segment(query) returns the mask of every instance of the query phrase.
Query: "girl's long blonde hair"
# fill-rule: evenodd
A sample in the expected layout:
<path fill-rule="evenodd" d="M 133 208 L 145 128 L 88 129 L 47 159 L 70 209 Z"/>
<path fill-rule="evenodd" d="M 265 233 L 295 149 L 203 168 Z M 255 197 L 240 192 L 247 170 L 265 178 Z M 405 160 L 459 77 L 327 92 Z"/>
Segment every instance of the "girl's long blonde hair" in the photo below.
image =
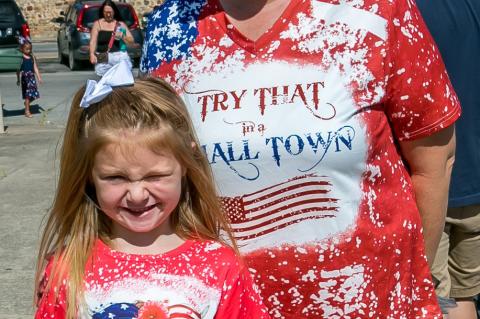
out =
<path fill-rule="evenodd" d="M 196 136 L 185 105 L 173 89 L 163 80 L 149 78 L 141 80 L 136 80 L 134 86 L 117 88 L 105 99 L 84 109 L 79 106 L 85 88 L 80 89 L 74 97 L 67 124 L 60 156 L 60 169 L 58 185 L 53 204 L 46 223 L 40 245 L 36 274 L 36 296 L 48 260 L 53 258 L 50 274 L 55 274 L 55 280 L 49 280 L 47 289 L 58 288 L 62 283 L 62 279 L 66 279 L 67 301 L 67 318 L 74 318 L 83 299 L 83 280 L 86 264 L 96 239 L 100 238 L 108 242 L 111 221 L 95 205 L 95 191 L 91 182 L 91 173 L 96 153 L 114 139 L 117 133 L 125 130 L 146 135 L 144 143 L 156 152 L 166 148 L 174 155 L 186 171 L 182 186 L 182 194 L 179 204 L 171 216 L 171 222 L 177 235 L 185 239 L 210 239 L 225 242 L 222 238 L 228 238 L 230 245 L 238 251 L 226 218 L 221 209 L 210 167 Z"/>

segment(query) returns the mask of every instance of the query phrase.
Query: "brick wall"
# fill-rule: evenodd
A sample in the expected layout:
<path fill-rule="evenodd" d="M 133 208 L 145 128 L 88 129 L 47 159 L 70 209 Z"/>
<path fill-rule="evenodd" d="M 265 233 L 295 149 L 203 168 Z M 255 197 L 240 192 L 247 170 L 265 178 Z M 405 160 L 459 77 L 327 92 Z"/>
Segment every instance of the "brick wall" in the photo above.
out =
<path fill-rule="evenodd" d="M 56 31 L 59 25 L 51 21 L 52 19 L 58 17 L 61 11 L 66 11 L 68 4 L 73 0 L 16 0 L 29 24 L 31 31 L 32 40 L 56 40 Z M 145 12 L 149 11 L 156 5 L 161 3 L 161 0 L 127 0 L 127 2 L 133 5 L 139 17 Z"/>

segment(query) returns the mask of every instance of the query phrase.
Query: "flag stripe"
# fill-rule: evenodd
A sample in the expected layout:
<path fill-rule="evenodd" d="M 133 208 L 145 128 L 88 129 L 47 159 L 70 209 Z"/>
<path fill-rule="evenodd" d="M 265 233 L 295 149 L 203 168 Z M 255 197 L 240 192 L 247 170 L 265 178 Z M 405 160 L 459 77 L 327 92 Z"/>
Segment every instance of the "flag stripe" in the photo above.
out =
<path fill-rule="evenodd" d="M 200 313 L 199 313 L 193 309 L 185 305 L 181 305 L 179 304 L 177 305 L 173 305 L 169 307 L 168 306 L 169 314 L 169 318 L 178 318 L 197 319 L 201 319 L 201 317 Z"/>
<path fill-rule="evenodd" d="M 288 211 L 296 208 L 301 209 L 309 207 L 313 204 L 321 210 L 329 209 L 330 208 L 335 207 L 336 200 L 333 199 L 319 198 L 312 196 L 305 196 L 300 198 L 296 198 L 289 200 L 281 201 L 274 205 L 266 207 L 260 210 L 252 212 L 249 210 L 245 210 L 246 214 L 245 215 L 245 221 L 249 221 L 253 219 L 258 219 L 267 218 L 271 219 L 273 214 L 284 211 Z"/>
<path fill-rule="evenodd" d="M 248 202 L 250 201 L 250 197 L 255 198 L 261 198 L 264 196 L 271 194 L 276 194 L 281 192 L 285 190 L 285 188 L 299 184 L 308 185 L 327 186 L 331 186 L 331 184 L 323 178 L 305 176 L 294 179 L 289 180 L 258 191 L 253 193 L 247 194 L 244 196 Z"/>
<path fill-rule="evenodd" d="M 173 319 L 175 318 L 192 319 L 201 319 L 201 317 L 196 316 L 194 317 L 188 314 L 176 313 L 171 313 L 170 315 L 169 313 L 169 318 Z"/>
<path fill-rule="evenodd" d="M 324 196 L 328 194 L 329 190 L 325 188 L 321 188 L 316 185 L 310 185 L 305 187 L 306 183 L 304 184 L 300 184 L 301 189 L 285 189 L 284 191 L 277 194 L 271 194 L 271 196 L 266 195 L 259 198 L 257 198 L 250 196 L 246 196 L 242 198 L 246 206 L 254 208 L 255 204 L 267 201 L 275 201 L 275 200 L 287 197 L 296 196 L 305 192 L 314 192 L 319 194 L 319 196 L 324 195 Z"/>
<path fill-rule="evenodd" d="M 309 208 L 302 208 L 304 209 L 285 213 L 281 212 L 277 214 L 278 218 L 271 218 L 267 220 L 259 222 L 256 220 L 250 222 L 235 224 L 231 225 L 233 232 L 240 237 L 254 234 L 257 232 L 261 232 L 268 229 L 272 229 L 282 224 L 283 223 L 287 223 L 294 220 L 305 217 L 313 217 L 317 218 L 334 217 L 336 208 L 332 208 L 328 210 L 324 210 L 316 209 L 316 207 L 311 207 Z"/>
<path fill-rule="evenodd" d="M 279 198 L 272 202 L 268 202 L 261 205 L 245 205 L 244 209 L 246 213 L 245 216 L 248 219 L 262 216 L 269 213 L 285 208 L 294 207 L 302 204 L 306 204 L 314 202 L 319 203 L 324 203 L 324 206 L 330 207 L 338 201 L 338 200 L 323 196 L 318 196 L 318 193 L 315 191 L 309 191 L 307 192 L 301 193 L 284 198 Z"/>
<path fill-rule="evenodd" d="M 275 223 L 270 224 L 265 227 L 260 227 L 252 231 L 242 232 L 234 232 L 234 236 L 238 244 L 246 243 L 248 240 L 255 239 L 267 235 L 272 232 L 280 230 L 288 226 L 301 222 L 305 220 L 320 219 L 331 217 L 334 216 L 322 215 L 318 215 L 318 212 L 313 212 L 315 213 L 304 214 L 300 216 L 293 216 L 293 218 L 289 218 L 280 220 Z"/>

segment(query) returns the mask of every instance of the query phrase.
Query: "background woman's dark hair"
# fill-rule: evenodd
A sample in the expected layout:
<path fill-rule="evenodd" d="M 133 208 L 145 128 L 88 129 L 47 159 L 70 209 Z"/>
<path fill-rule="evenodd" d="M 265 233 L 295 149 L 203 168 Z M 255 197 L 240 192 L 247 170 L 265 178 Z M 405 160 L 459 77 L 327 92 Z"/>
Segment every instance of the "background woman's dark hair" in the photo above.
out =
<path fill-rule="evenodd" d="M 102 4 L 99 10 L 99 18 L 104 18 L 104 14 L 103 11 L 105 6 L 110 6 L 113 10 L 114 13 L 113 18 L 118 21 L 123 21 L 123 17 L 122 17 L 118 8 L 116 4 L 111 0 L 105 0 Z"/>

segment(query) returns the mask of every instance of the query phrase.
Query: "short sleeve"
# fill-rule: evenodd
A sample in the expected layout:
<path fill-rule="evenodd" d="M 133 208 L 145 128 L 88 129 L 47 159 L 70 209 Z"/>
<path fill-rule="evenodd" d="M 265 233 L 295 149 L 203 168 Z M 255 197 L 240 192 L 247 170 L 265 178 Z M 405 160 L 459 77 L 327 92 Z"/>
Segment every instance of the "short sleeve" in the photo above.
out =
<path fill-rule="evenodd" d="M 239 269 L 232 269 L 229 273 L 223 286 L 219 307 L 215 316 L 216 319 L 221 319 L 225 318 L 234 319 L 270 319 L 266 307 L 261 300 L 260 296 L 254 284 L 248 269 L 240 264 Z"/>
<path fill-rule="evenodd" d="M 54 280 L 54 277 L 52 277 L 51 272 L 53 265 L 53 257 L 47 264 L 43 277 L 39 285 L 39 293 L 37 297 L 37 308 L 34 319 L 48 319 L 46 318 L 64 319 L 66 316 L 66 293 L 64 285 L 60 285 L 59 293 L 55 293 L 55 289 L 53 286 L 53 284 L 49 286 L 50 280 Z"/>
<path fill-rule="evenodd" d="M 401 141 L 425 137 L 453 124 L 460 115 L 461 111 L 458 99 L 448 77 L 444 64 L 437 48 L 413 0 L 395 0 L 393 4 L 388 29 L 388 52 L 386 69 L 387 77 L 385 112 L 391 124 L 395 137 Z"/>

